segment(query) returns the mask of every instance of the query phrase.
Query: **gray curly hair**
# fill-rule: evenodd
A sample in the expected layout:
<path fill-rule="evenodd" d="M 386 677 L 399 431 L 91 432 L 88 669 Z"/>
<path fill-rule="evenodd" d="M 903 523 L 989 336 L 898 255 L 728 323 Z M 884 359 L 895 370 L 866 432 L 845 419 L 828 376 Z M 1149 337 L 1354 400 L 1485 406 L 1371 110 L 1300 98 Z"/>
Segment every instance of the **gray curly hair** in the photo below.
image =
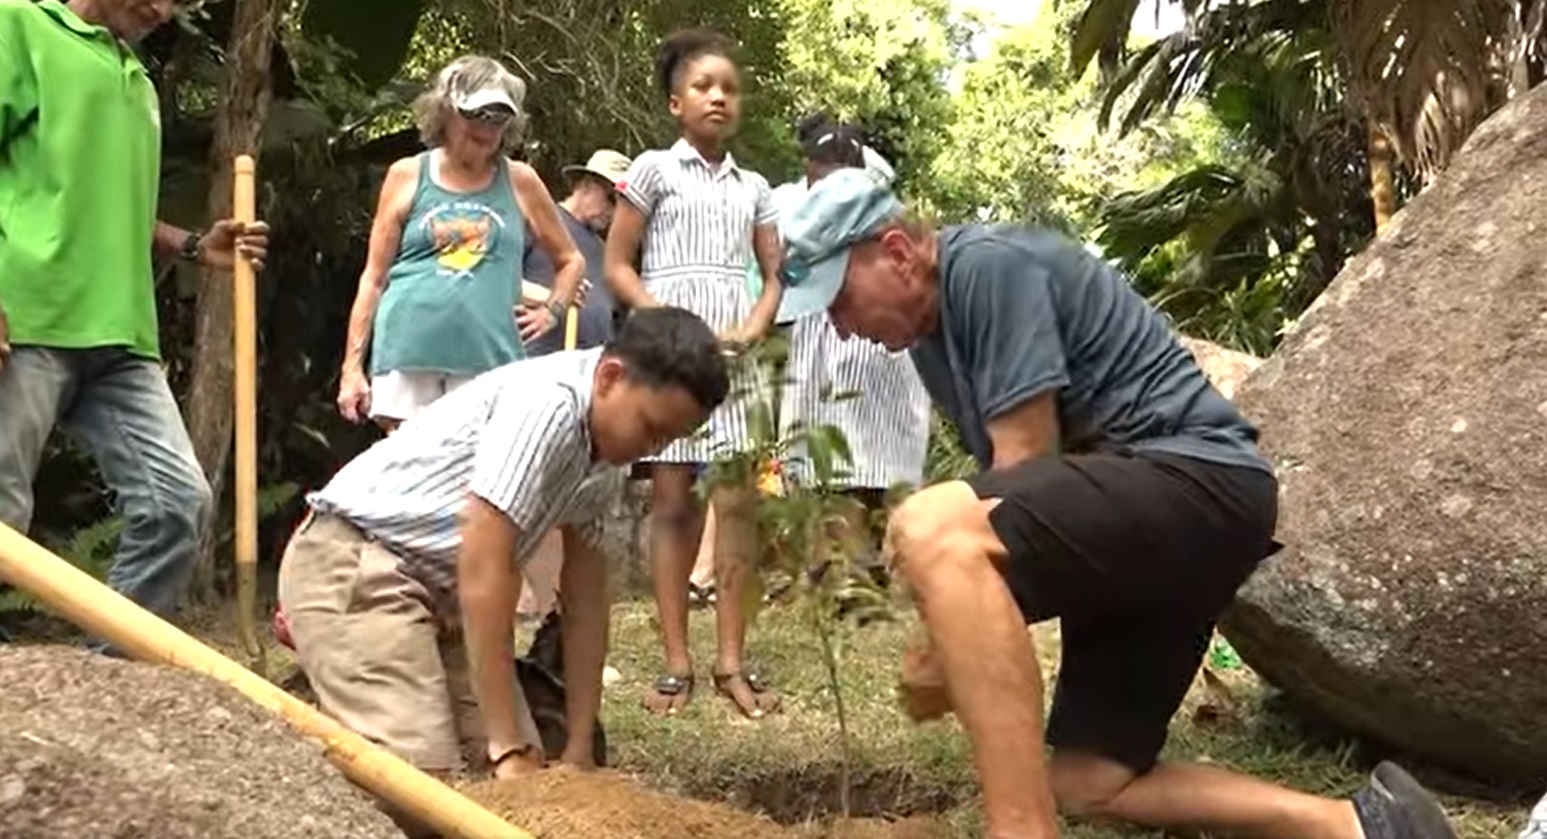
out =
<path fill-rule="evenodd" d="M 523 108 L 526 91 L 526 84 L 495 59 L 477 55 L 466 55 L 454 60 L 439 72 L 430 88 L 418 97 L 413 104 L 413 112 L 422 142 L 428 149 L 443 146 L 447 139 L 447 126 L 456 110 L 455 101 L 462 96 L 494 86 L 502 88 L 516 106 L 516 113 L 506 126 L 503 147 L 504 152 L 512 151 L 523 139 L 527 120 Z"/>

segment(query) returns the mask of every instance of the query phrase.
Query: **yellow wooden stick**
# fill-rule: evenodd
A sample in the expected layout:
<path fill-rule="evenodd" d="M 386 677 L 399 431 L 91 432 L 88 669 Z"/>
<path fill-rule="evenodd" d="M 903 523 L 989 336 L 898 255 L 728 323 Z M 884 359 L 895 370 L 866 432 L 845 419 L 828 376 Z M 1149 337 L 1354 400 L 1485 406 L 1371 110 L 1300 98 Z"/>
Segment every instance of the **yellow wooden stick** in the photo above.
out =
<path fill-rule="evenodd" d="M 256 335 L 255 272 L 252 262 L 237 252 L 234 265 L 234 383 L 235 558 L 237 573 L 238 634 L 249 663 L 263 673 L 263 652 L 256 630 L 257 498 Z M 234 161 L 233 214 L 236 221 L 248 224 L 256 222 L 255 165 L 252 156 L 240 155 Z"/>
<path fill-rule="evenodd" d="M 565 322 L 565 331 L 564 348 L 569 351 L 576 348 L 578 341 L 578 307 L 572 304 L 567 307 Z"/>
<path fill-rule="evenodd" d="M 531 834 L 512 826 L 435 778 L 371 743 L 317 710 L 105 586 L 97 580 L 4 524 L 0 524 L 0 579 L 28 593 L 77 626 L 139 660 L 182 667 L 226 683 L 324 748 L 324 755 L 354 783 L 446 835 L 466 839 L 535 839 Z"/>

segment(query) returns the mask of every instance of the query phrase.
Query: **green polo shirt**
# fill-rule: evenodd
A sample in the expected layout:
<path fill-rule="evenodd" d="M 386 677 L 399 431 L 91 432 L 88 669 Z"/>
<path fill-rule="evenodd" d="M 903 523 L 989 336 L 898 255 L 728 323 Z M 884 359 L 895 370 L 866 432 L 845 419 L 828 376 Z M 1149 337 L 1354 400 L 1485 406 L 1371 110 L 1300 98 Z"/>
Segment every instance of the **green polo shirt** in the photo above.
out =
<path fill-rule="evenodd" d="M 157 96 L 144 68 L 131 50 L 102 27 L 87 24 L 57 0 L 0 0 L 0 306 L 6 311 L 12 344 L 64 348 L 123 346 L 136 355 L 159 358 L 152 257 L 159 175 L 160 127 Z"/>

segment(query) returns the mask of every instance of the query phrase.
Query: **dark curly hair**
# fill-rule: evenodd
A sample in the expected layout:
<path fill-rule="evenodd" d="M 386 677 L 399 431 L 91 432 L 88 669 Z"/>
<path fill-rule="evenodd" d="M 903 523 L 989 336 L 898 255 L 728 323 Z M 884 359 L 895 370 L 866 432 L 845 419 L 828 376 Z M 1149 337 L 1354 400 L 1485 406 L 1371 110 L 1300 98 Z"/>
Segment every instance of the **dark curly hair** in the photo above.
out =
<path fill-rule="evenodd" d="M 801 143 L 804 157 L 807 162 L 824 166 L 864 168 L 865 164 L 863 150 L 865 146 L 865 139 L 862 133 L 852 126 L 839 123 L 827 123 L 813 126 L 813 130 L 802 132 Z"/>
<path fill-rule="evenodd" d="M 623 359 L 626 378 L 656 389 L 672 386 L 682 387 L 705 411 L 712 411 L 725 400 L 729 392 L 729 376 L 722 344 L 708 324 L 689 311 L 677 307 L 661 306 L 632 311 L 603 348 L 603 354 Z"/>
<path fill-rule="evenodd" d="M 690 28 L 676 31 L 664 38 L 658 50 L 656 61 L 656 81 L 663 95 L 670 97 L 675 91 L 681 79 L 682 70 L 693 61 L 703 56 L 712 55 L 733 59 L 733 43 L 727 36 L 713 30 L 701 28 Z"/>

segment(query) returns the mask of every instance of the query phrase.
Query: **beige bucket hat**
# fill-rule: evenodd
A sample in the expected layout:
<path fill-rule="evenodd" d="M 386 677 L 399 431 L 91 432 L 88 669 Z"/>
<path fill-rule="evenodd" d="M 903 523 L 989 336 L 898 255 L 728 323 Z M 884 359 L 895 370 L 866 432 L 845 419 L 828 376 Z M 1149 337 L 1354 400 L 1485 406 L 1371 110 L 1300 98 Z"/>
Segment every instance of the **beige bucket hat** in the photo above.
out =
<path fill-rule="evenodd" d="M 622 183 L 631 164 L 631 159 L 622 153 L 609 149 L 601 149 L 594 152 L 585 164 L 565 166 L 562 172 L 571 177 L 583 174 L 590 174 L 601 178 L 616 186 Z"/>

